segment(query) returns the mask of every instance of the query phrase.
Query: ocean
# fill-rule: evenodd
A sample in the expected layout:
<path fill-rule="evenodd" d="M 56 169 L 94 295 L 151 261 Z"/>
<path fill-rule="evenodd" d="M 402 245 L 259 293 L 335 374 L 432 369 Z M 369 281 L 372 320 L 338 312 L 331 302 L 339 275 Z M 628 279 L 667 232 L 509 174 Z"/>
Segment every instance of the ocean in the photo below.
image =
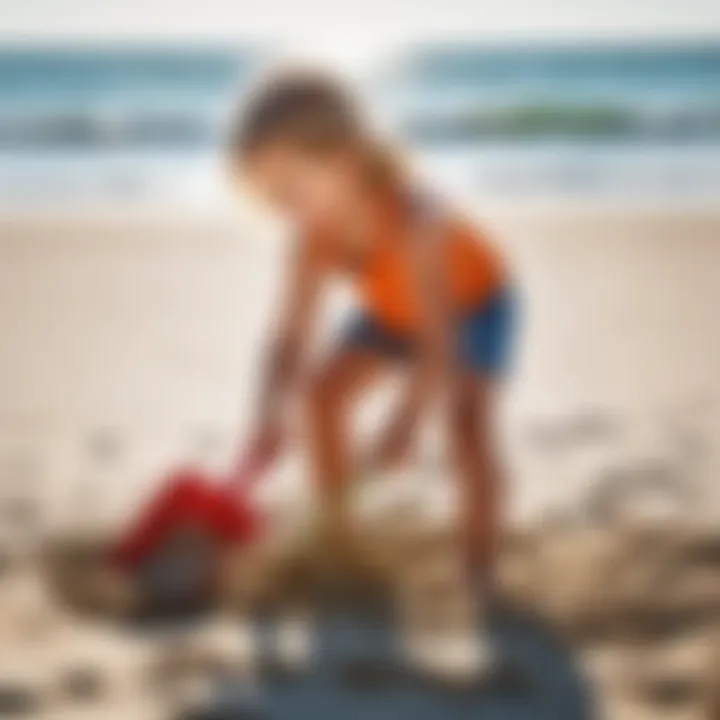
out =
<path fill-rule="evenodd" d="M 720 42 L 629 44 L 609 43 L 584 45 L 464 45 L 421 47 L 396 58 L 364 83 L 375 111 L 385 119 L 441 183 L 477 197 L 648 198 L 659 200 L 716 199 L 720 192 Z M 207 206 L 225 199 L 221 152 L 224 122 L 251 75 L 269 56 L 251 48 L 97 47 L 90 49 L 54 47 L 0 46 L 0 207 L 31 208 L 99 201 L 121 203 L 149 202 Z"/>

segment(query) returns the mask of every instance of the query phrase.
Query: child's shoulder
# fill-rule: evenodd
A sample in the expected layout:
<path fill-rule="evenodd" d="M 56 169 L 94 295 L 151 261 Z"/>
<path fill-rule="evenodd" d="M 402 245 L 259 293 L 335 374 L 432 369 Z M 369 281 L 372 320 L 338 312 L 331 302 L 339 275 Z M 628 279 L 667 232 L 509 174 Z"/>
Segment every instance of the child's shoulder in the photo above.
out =
<path fill-rule="evenodd" d="M 418 220 L 425 221 L 446 222 L 451 215 L 448 203 L 441 193 L 424 182 L 415 181 L 406 188 L 405 195 L 408 209 L 412 216 Z"/>
<path fill-rule="evenodd" d="M 475 237 L 479 240 L 487 241 L 487 233 L 482 222 L 461 206 L 439 190 L 426 183 L 416 183 L 409 188 L 407 195 L 410 210 L 416 218 L 423 222 L 435 223 L 443 229 L 443 233 L 455 236 Z"/>

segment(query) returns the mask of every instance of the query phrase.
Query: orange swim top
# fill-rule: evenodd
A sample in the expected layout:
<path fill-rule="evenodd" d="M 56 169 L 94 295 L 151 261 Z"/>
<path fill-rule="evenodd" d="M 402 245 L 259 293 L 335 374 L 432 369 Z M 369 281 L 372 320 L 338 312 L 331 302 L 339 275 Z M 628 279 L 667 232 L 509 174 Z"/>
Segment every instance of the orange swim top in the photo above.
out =
<path fill-rule="evenodd" d="M 418 235 L 418 220 L 407 205 L 396 202 L 391 212 L 383 213 L 383 219 L 367 253 L 356 266 L 343 259 L 341 251 L 328 239 L 316 241 L 321 260 L 330 269 L 350 276 L 356 287 L 364 310 L 374 319 L 389 329 L 402 333 L 411 333 L 417 328 L 419 321 L 418 289 L 403 247 L 405 242 L 413 242 Z M 428 221 L 436 223 L 444 264 L 452 308 L 458 315 L 479 308 L 505 285 L 507 275 L 505 266 L 496 249 L 484 234 L 463 219 L 456 217 L 442 217 Z"/>

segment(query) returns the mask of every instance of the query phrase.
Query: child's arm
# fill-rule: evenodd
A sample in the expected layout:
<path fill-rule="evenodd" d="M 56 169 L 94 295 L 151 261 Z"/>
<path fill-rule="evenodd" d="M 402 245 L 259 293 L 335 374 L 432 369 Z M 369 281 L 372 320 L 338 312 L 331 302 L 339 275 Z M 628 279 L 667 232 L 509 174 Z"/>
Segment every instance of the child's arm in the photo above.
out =
<path fill-rule="evenodd" d="M 288 396 L 298 377 L 304 354 L 305 340 L 311 332 L 322 275 L 311 248 L 310 241 L 303 239 L 291 259 L 287 281 L 276 327 L 269 345 L 262 372 L 257 417 L 257 430 L 253 438 L 252 446 L 255 452 L 273 456 L 281 451 L 284 438 L 283 417 Z"/>
<path fill-rule="evenodd" d="M 409 241 L 407 247 L 407 260 L 414 273 L 421 319 L 418 358 L 404 396 L 385 431 L 381 434 L 379 442 L 369 464 L 382 467 L 403 461 L 410 447 L 419 418 L 432 400 L 440 400 L 444 411 L 455 396 L 456 380 L 455 364 L 452 349 L 452 325 L 449 308 L 440 234 L 436 225 L 431 222 L 428 227 Z"/>

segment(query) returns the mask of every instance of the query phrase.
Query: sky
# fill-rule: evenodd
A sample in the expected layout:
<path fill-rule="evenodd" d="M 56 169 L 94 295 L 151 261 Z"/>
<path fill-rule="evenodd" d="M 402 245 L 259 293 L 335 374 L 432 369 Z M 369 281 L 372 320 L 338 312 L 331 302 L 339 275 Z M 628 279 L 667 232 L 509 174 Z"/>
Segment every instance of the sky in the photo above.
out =
<path fill-rule="evenodd" d="M 526 37 L 561 38 L 661 36 L 720 36 L 720 0 L 23 0 L 0 0 L 0 38 L 18 41 L 67 38 L 80 42 L 125 39 L 138 41 L 152 38 L 179 39 L 276 41 L 294 51 L 351 63 L 367 63 L 390 48 L 422 40 L 454 40 L 467 39 L 500 40 Z"/>

